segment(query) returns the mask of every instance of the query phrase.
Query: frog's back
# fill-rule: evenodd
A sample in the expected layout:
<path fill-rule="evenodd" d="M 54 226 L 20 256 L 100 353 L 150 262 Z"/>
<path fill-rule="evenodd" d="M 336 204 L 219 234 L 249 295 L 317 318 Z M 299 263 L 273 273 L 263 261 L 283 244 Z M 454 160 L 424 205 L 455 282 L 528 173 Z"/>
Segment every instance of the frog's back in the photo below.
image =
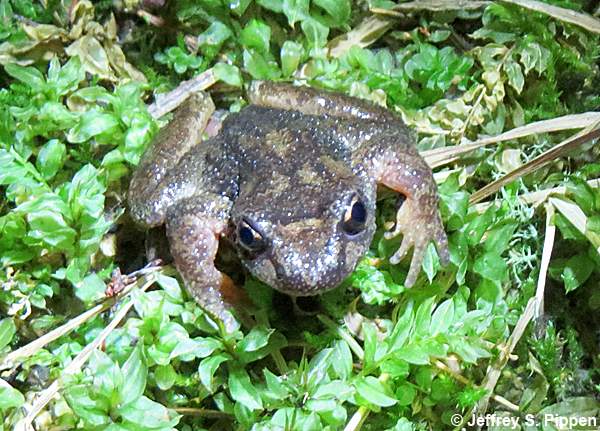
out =
<path fill-rule="evenodd" d="M 251 208 L 260 208 L 260 212 L 271 221 L 284 224 L 294 221 L 323 217 L 324 208 L 330 206 L 332 197 L 341 196 L 348 190 L 367 187 L 352 169 L 352 151 L 335 129 L 335 120 L 326 116 L 312 116 L 293 111 L 250 106 L 240 112 L 227 118 L 222 129 L 224 141 L 229 145 L 228 151 L 235 154 L 239 171 L 240 194 L 237 199 L 236 207 L 241 213 Z"/>
<path fill-rule="evenodd" d="M 242 171 L 250 169 L 256 174 L 257 169 L 293 174 L 311 166 L 310 170 L 319 170 L 323 161 L 332 160 L 350 166 L 351 150 L 335 131 L 336 120 L 328 117 L 307 115 L 294 111 L 266 108 L 251 105 L 238 113 L 228 117 L 223 126 L 226 141 L 231 145 L 230 151 L 236 154 Z"/>

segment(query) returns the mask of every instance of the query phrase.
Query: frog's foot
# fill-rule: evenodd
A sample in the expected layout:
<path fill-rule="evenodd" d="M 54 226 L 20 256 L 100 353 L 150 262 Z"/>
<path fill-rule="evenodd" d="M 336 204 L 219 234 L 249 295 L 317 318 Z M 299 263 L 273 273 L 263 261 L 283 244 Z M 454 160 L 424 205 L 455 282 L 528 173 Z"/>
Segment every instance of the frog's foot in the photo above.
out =
<path fill-rule="evenodd" d="M 398 264 L 413 246 L 413 253 L 409 271 L 404 284 L 407 288 L 414 284 L 419 273 L 426 250 L 430 241 L 434 241 L 442 264 L 446 265 L 449 261 L 449 254 L 446 234 L 436 208 L 429 204 L 420 202 L 424 208 L 420 209 L 414 198 L 407 198 L 398 211 L 394 230 L 385 234 L 385 239 L 390 239 L 400 234 L 404 235 L 400 247 L 390 258 L 391 264 Z M 433 200 L 437 203 L 437 199 Z"/>

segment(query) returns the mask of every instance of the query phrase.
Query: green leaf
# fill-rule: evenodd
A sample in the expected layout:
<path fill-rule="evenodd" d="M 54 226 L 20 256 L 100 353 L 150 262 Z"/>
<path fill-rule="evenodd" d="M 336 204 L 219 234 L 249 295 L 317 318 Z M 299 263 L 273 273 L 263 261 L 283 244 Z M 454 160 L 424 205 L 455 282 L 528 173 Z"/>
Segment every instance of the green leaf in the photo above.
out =
<path fill-rule="evenodd" d="M 153 133 L 153 121 L 144 113 L 134 113 L 131 117 L 129 127 L 125 134 L 124 145 L 124 159 L 128 162 L 134 165 L 138 164 L 144 149 L 145 149 Z"/>
<path fill-rule="evenodd" d="M 320 384 L 316 390 L 312 395 L 313 399 L 326 400 L 343 400 L 347 399 L 354 393 L 354 389 L 349 383 L 339 380 L 334 380 L 327 383 Z"/>
<path fill-rule="evenodd" d="M 430 284 L 437 273 L 441 266 L 437 252 L 433 243 L 429 243 L 426 249 L 422 264 L 422 267 L 427 276 L 429 282 Z"/>
<path fill-rule="evenodd" d="M 452 299 L 447 299 L 438 306 L 433 313 L 431 320 L 430 333 L 432 337 L 440 333 L 445 333 L 452 324 L 454 319 L 454 303 Z"/>
<path fill-rule="evenodd" d="M 205 31 L 198 36 L 198 44 L 200 47 L 207 46 L 219 46 L 223 44 L 226 40 L 233 36 L 233 32 L 226 25 L 219 21 L 214 21 Z"/>
<path fill-rule="evenodd" d="M 121 403 L 125 405 L 137 401 L 143 393 L 146 386 L 147 368 L 142 348 L 143 343 L 138 343 L 131 353 L 129 357 L 122 368 L 122 372 L 125 378 L 124 383 L 119 389 Z"/>
<path fill-rule="evenodd" d="M 432 313 L 435 302 L 435 297 L 431 297 L 424 300 L 418 308 L 415 314 L 415 328 L 414 335 L 419 336 L 425 336 L 429 335 L 430 325 Z"/>
<path fill-rule="evenodd" d="M 503 281 L 507 275 L 507 265 L 500 255 L 493 251 L 489 251 L 477 258 L 474 263 L 473 267 L 473 271 L 492 281 L 499 282 Z"/>
<path fill-rule="evenodd" d="M 394 327 L 390 336 L 386 341 L 390 345 L 389 352 L 391 352 L 403 347 L 405 343 L 408 339 L 413 326 L 414 326 L 414 318 L 413 303 L 409 302 L 401 317 L 399 318 Z"/>
<path fill-rule="evenodd" d="M 52 179 L 62 167 L 66 157 L 66 146 L 61 142 L 56 139 L 52 139 L 41 147 L 36 160 L 36 167 L 43 177 L 47 180 Z"/>
<path fill-rule="evenodd" d="M 586 224 L 586 232 L 592 232 L 598 235 L 600 235 L 600 215 L 595 215 L 588 217 Z"/>
<path fill-rule="evenodd" d="M 360 377 L 355 380 L 354 385 L 356 387 L 357 393 L 369 403 L 381 407 L 389 407 L 397 403 L 397 400 L 387 394 L 387 388 L 379 380 L 372 376 L 363 377 L 365 378 Z"/>
<path fill-rule="evenodd" d="M 58 95 L 62 96 L 77 90 L 79 83 L 85 79 L 85 70 L 81 67 L 81 62 L 78 56 L 73 56 L 65 65 L 58 69 L 56 74 L 52 74 L 48 73 L 48 86 L 52 88 L 56 93 Z"/>
<path fill-rule="evenodd" d="M 289 25 L 293 28 L 295 23 L 309 18 L 309 0 L 283 0 L 282 11 L 286 16 L 288 20 Z"/>
<path fill-rule="evenodd" d="M 213 68 L 214 73 L 216 78 L 224 82 L 229 85 L 240 87 L 242 86 L 242 79 L 240 71 L 238 67 L 233 65 L 227 64 L 222 62 L 218 62 Z"/>
<path fill-rule="evenodd" d="M 198 370 L 201 383 L 208 389 L 212 394 L 215 390 L 213 382 L 213 377 L 220 364 L 230 359 L 227 355 L 223 354 L 216 354 L 202 360 L 200 363 Z"/>
<path fill-rule="evenodd" d="M 365 320 L 362 325 L 362 329 L 364 336 L 364 357 L 363 361 L 366 368 L 370 367 L 373 365 L 375 358 L 376 350 L 378 342 L 377 335 L 377 330 L 375 326 L 371 321 Z"/>
<path fill-rule="evenodd" d="M 290 40 L 284 42 L 281 48 L 280 54 L 281 62 L 281 66 L 282 72 L 284 76 L 291 76 L 295 72 L 299 65 L 301 60 L 304 53 L 304 49 L 302 45 L 296 42 Z"/>
<path fill-rule="evenodd" d="M 237 344 L 237 349 L 243 352 L 252 352 L 256 351 L 260 349 L 268 344 L 269 338 L 274 331 L 275 330 L 271 328 L 267 329 L 266 327 L 262 326 L 256 326 Z"/>
<path fill-rule="evenodd" d="M 262 402 L 258 390 L 251 382 L 248 374 L 245 369 L 238 367 L 231 367 L 229 375 L 228 382 L 230 393 L 233 399 L 245 406 L 251 410 L 262 410 L 263 408 Z"/>
<path fill-rule="evenodd" d="M 275 375 L 266 368 L 264 368 L 263 371 L 268 390 L 270 391 L 270 395 L 275 399 L 282 400 L 289 396 L 289 391 L 283 383 L 281 378 Z"/>
<path fill-rule="evenodd" d="M 263 54 L 267 53 L 269 51 L 269 47 L 271 35 L 271 28 L 263 22 L 255 19 L 252 19 L 241 32 L 240 39 L 241 44 L 246 48 L 255 50 Z"/>
<path fill-rule="evenodd" d="M 413 401 L 416 395 L 416 390 L 412 384 L 405 383 L 397 386 L 395 393 L 398 401 L 398 405 L 402 406 L 406 406 L 410 405 Z"/>
<path fill-rule="evenodd" d="M 104 352 L 99 350 L 94 350 L 90 356 L 89 369 L 93 376 L 94 388 L 94 394 L 90 395 L 95 401 L 100 397 L 111 400 L 115 398 L 114 396 L 117 392 L 119 387 L 124 384 L 124 377 L 122 372 L 117 363 L 113 362 L 111 358 Z M 99 401 L 97 401 L 99 408 L 107 408 L 109 407 Z"/>
<path fill-rule="evenodd" d="M 252 0 L 229 0 L 229 7 L 236 15 L 241 17 L 244 13 L 250 4 Z"/>
<path fill-rule="evenodd" d="M 179 282 L 176 278 L 166 276 L 161 273 L 156 274 L 156 281 L 162 288 L 169 297 L 177 302 L 183 302 L 183 298 L 182 291 Z"/>
<path fill-rule="evenodd" d="M 306 37 L 309 45 L 312 48 L 317 48 L 325 46 L 329 33 L 329 28 L 325 26 L 318 21 L 310 17 L 302 21 L 301 26 L 302 30 Z"/>
<path fill-rule="evenodd" d="M 283 9 L 283 4 L 282 0 L 258 0 L 255 2 L 264 8 L 272 11 L 278 13 L 282 13 Z"/>
<path fill-rule="evenodd" d="M 422 391 L 428 393 L 430 392 L 431 385 L 434 377 L 433 370 L 431 367 L 418 367 L 414 373 L 415 382 Z"/>
<path fill-rule="evenodd" d="M 135 425 L 137 429 L 163 429 L 168 430 L 178 424 L 180 416 L 158 403 L 151 400 L 144 396 L 141 396 L 132 403 L 126 404 L 118 409 L 118 413 L 127 421 Z"/>
<path fill-rule="evenodd" d="M 81 282 L 76 284 L 75 294 L 79 299 L 88 304 L 101 299 L 105 297 L 106 285 L 98 275 L 97 273 L 91 273 L 84 278 Z"/>
<path fill-rule="evenodd" d="M 449 30 L 436 30 L 431 33 L 429 37 L 429 41 L 436 43 L 442 42 L 446 40 L 451 36 L 452 32 Z"/>
<path fill-rule="evenodd" d="M 313 0 L 313 3 L 325 10 L 335 21 L 337 26 L 341 26 L 345 25 L 348 21 L 350 17 L 351 9 L 351 4 L 349 0 Z"/>
<path fill-rule="evenodd" d="M 171 359 L 183 356 L 190 355 L 199 358 L 203 358 L 211 355 L 214 351 L 223 347 L 222 343 L 216 339 L 208 337 L 198 337 L 194 339 L 187 338 L 180 340 L 170 354 L 169 358 Z"/>
<path fill-rule="evenodd" d="M 14 78 L 22 82 L 27 85 L 35 92 L 41 92 L 45 90 L 46 85 L 44 77 L 40 71 L 33 67 L 24 67 L 16 64 L 10 63 L 4 66 L 7 73 Z"/>
<path fill-rule="evenodd" d="M 507 75 L 509 84 L 516 90 L 519 95 L 522 91 L 524 86 L 524 76 L 520 65 L 515 61 L 508 60 L 504 65 L 504 70 Z"/>
<path fill-rule="evenodd" d="M 506 220 L 499 224 L 488 230 L 485 241 L 483 245 L 486 251 L 494 252 L 501 255 L 507 249 L 510 242 L 513 238 L 513 235 L 518 226 L 518 224 L 510 220 Z"/>
<path fill-rule="evenodd" d="M 1 379 L 0 380 L 0 412 L 5 411 L 10 408 L 17 408 L 23 405 L 25 401 L 24 396 L 17 390 L 13 388 L 8 383 Z M 0 331 L 2 330 L 0 327 Z M 1 340 L 1 333 L 0 338 Z"/>
<path fill-rule="evenodd" d="M 468 241 L 469 245 L 474 246 L 479 244 L 484 234 L 493 220 L 495 211 L 494 207 L 490 206 L 483 214 L 477 216 L 470 221 L 464 229 L 464 233 Z"/>
<path fill-rule="evenodd" d="M 2 349 L 10 343 L 16 332 L 16 327 L 14 323 L 12 318 L 5 318 L 0 321 L 0 350 Z"/>
<path fill-rule="evenodd" d="M 48 210 L 42 210 L 37 212 L 27 214 L 27 220 L 29 224 L 29 228 L 28 237 L 38 242 L 43 243 L 52 248 L 71 251 L 77 235 L 75 230 L 68 226 L 62 214 Z"/>
<path fill-rule="evenodd" d="M 462 337 L 451 337 L 449 339 L 450 345 L 449 350 L 459 355 L 464 362 L 475 364 L 479 358 L 486 358 L 491 356 L 489 352 L 483 348 L 477 345 L 477 340 L 473 340 Z"/>
<path fill-rule="evenodd" d="M 334 342 L 333 349 L 333 359 L 332 364 L 335 371 L 339 378 L 343 380 L 347 380 L 351 375 L 353 366 L 352 359 L 352 354 L 348 345 L 344 340 L 338 340 Z"/>
<path fill-rule="evenodd" d="M 90 427 L 96 427 L 110 423 L 111 419 L 108 415 L 108 405 L 100 394 L 95 394 L 92 388 L 86 385 L 68 385 L 65 390 L 65 398 L 69 406 L 79 418 L 83 419 L 86 424 Z"/>
<path fill-rule="evenodd" d="M 409 375 L 410 369 L 408 362 L 405 361 L 392 355 L 391 357 L 387 359 L 381 364 L 380 368 L 382 373 L 388 373 L 392 378 L 399 379 L 404 379 Z"/>
<path fill-rule="evenodd" d="M 280 73 L 276 65 L 268 62 L 263 55 L 253 50 L 252 51 L 244 50 L 243 55 L 244 66 L 248 73 L 255 79 L 263 79 L 265 80 L 274 79 L 278 77 Z"/>
<path fill-rule="evenodd" d="M 468 208 L 469 194 L 463 191 L 458 191 L 447 194 L 441 193 L 441 212 L 443 217 L 448 219 L 448 227 L 456 229 L 462 227 L 466 216 Z"/>
<path fill-rule="evenodd" d="M 365 302 L 369 304 L 382 304 L 391 299 L 396 297 L 406 289 L 402 285 L 395 283 L 388 271 L 381 271 L 369 263 L 367 259 L 362 259 L 354 272 L 350 277 L 353 286 L 361 290 L 362 297 Z"/>
<path fill-rule="evenodd" d="M 594 271 L 595 265 L 594 261 L 585 254 L 579 254 L 568 259 L 562 272 L 561 277 L 564 282 L 566 292 L 568 293 L 576 289 L 580 286 L 585 283 L 592 273 Z"/>
<path fill-rule="evenodd" d="M 429 359 L 430 355 L 423 346 L 417 343 L 411 343 L 401 348 L 396 351 L 395 356 L 399 359 L 401 359 L 411 364 L 420 365 L 425 365 L 429 364 Z"/>
<path fill-rule="evenodd" d="M 238 344 L 236 351 L 239 361 L 246 363 L 250 363 L 263 358 L 287 345 L 287 341 L 283 335 L 279 332 L 274 332 L 274 330 L 269 330 L 271 333 L 268 342 L 261 347 L 256 347 L 263 342 L 260 337 L 254 340 L 247 340 L 253 344 L 256 343 L 256 345 L 250 348 L 256 350 L 245 350 L 244 346 L 247 341 L 241 340 L 242 347 Z"/>
<path fill-rule="evenodd" d="M 165 391 L 171 388 L 174 384 L 177 377 L 177 374 L 172 365 L 168 364 L 169 365 L 163 365 L 157 366 L 154 373 L 157 385 L 161 390 Z"/>
<path fill-rule="evenodd" d="M 86 141 L 93 137 L 114 129 L 119 125 L 118 119 L 111 114 L 102 112 L 92 109 L 83 114 L 78 124 L 69 131 L 67 135 L 67 140 L 72 143 L 81 143 Z"/>

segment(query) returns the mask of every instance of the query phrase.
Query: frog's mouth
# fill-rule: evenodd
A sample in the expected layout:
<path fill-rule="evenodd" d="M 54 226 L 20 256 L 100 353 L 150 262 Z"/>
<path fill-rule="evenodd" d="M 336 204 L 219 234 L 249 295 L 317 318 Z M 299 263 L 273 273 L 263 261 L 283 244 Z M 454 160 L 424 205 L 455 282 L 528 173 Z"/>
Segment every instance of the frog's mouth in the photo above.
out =
<path fill-rule="evenodd" d="M 323 244 L 319 244 L 311 241 L 303 241 L 301 248 L 296 244 L 281 247 L 255 260 L 244 262 L 249 270 L 258 278 L 280 292 L 293 296 L 314 296 L 335 288 L 354 270 L 360 258 L 365 252 L 370 241 L 350 241 L 332 237 Z M 368 236 L 371 232 L 365 232 Z"/>

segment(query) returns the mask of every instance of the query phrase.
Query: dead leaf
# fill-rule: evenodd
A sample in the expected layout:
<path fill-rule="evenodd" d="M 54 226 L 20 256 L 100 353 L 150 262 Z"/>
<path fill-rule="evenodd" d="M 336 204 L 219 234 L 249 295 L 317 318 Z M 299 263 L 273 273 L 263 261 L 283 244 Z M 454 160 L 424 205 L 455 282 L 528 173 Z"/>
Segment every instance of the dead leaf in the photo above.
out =
<path fill-rule="evenodd" d="M 594 33 L 600 33 L 600 21 L 589 15 L 565 8 L 560 7 L 534 0 L 500 0 L 505 3 L 509 3 L 538 12 L 546 14 L 558 20 L 576 25 Z"/>

